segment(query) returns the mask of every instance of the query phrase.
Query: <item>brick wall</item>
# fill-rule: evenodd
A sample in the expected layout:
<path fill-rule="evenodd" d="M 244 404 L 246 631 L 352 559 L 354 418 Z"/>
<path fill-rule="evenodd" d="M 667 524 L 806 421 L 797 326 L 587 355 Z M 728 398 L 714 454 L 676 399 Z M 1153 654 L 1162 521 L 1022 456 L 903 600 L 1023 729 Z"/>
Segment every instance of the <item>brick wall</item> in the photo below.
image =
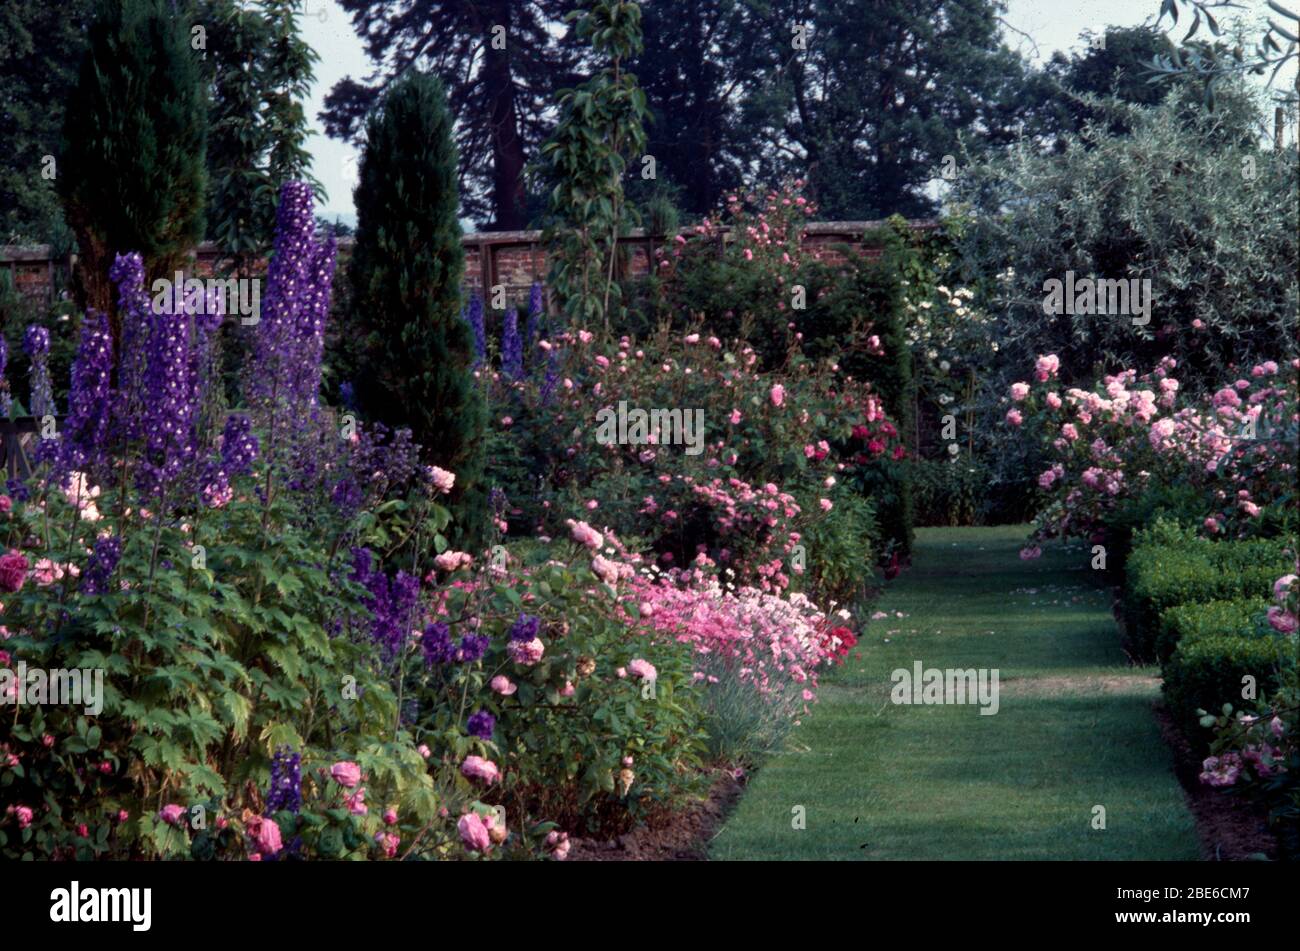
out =
<path fill-rule="evenodd" d="M 466 265 L 463 287 L 467 292 L 484 295 L 486 289 L 498 284 L 505 284 L 508 300 L 515 305 L 526 300 L 533 282 L 543 282 L 548 268 L 540 231 L 516 232 L 486 232 L 465 235 Z M 71 263 L 70 259 L 53 260 L 47 245 L 24 247 L 0 247 L 0 272 L 10 275 L 16 288 L 28 298 L 50 300 L 54 294 L 64 289 Z M 844 222 L 809 222 L 803 237 L 803 246 L 822 260 L 845 260 L 841 245 L 862 245 L 863 235 L 883 225 L 884 221 L 852 221 Z M 621 241 L 628 251 L 631 274 L 640 276 L 649 273 L 655 251 L 672 238 L 635 231 Z M 197 247 L 192 276 L 210 277 L 224 256 L 210 242 Z M 914 230 L 923 231 L 938 227 L 933 220 L 915 220 L 908 222 Z M 340 261 L 350 253 L 352 238 L 339 240 Z M 870 258 L 880 252 L 865 246 L 862 252 Z"/>

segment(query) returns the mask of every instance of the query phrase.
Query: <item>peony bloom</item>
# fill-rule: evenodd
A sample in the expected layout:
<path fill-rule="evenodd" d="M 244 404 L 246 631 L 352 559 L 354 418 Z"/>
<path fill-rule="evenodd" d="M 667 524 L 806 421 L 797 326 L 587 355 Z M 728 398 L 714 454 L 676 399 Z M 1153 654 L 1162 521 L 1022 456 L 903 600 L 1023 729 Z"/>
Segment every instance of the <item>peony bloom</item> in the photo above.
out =
<path fill-rule="evenodd" d="M 776 384 L 771 387 L 769 394 L 770 401 L 774 407 L 781 407 L 785 399 L 785 388 L 780 384 Z"/>
<path fill-rule="evenodd" d="M 349 761 L 341 761 L 331 766 L 330 773 L 335 781 L 346 788 L 353 788 L 359 783 L 361 776 L 360 767 L 356 763 Z"/>
<path fill-rule="evenodd" d="M 466 848 L 472 851 L 485 852 L 491 848 L 490 832 L 482 817 L 475 813 L 471 812 L 460 817 L 457 825 L 462 841 Z"/>
<path fill-rule="evenodd" d="M 466 757 L 461 766 L 461 773 L 468 778 L 480 781 L 489 785 L 497 781 L 502 777 L 496 764 L 477 755 L 471 755 Z"/>

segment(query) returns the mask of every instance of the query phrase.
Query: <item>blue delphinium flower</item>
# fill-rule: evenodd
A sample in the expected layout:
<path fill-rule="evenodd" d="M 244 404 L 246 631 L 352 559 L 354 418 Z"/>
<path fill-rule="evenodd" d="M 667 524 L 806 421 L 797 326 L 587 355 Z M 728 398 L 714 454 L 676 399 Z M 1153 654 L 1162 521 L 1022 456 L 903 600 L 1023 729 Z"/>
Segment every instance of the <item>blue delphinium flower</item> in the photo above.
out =
<path fill-rule="evenodd" d="M 280 748 L 274 755 L 271 768 L 271 774 L 265 812 L 269 815 L 281 811 L 288 811 L 296 815 L 301 810 L 301 756 L 286 746 Z"/>
<path fill-rule="evenodd" d="M 30 358 L 31 414 L 36 417 L 41 417 L 55 414 L 55 409 L 48 365 L 48 357 L 50 337 L 48 329 L 33 323 L 27 327 L 24 336 L 24 348 Z"/>
<path fill-rule="evenodd" d="M 518 311 L 512 308 L 506 311 L 503 322 L 502 348 L 501 353 L 501 366 L 502 374 L 509 380 L 519 380 L 523 375 L 523 343 L 519 334 L 518 321 Z"/>
<path fill-rule="evenodd" d="M 474 356 L 473 367 L 477 368 L 483 363 L 486 357 L 486 334 L 484 320 L 484 307 L 483 300 L 475 294 L 471 298 L 468 309 L 467 319 L 472 331 Z"/>
<path fill-rule="evenodd" d="M 449 625 L 443 623 L 432 623 L 425 628 L 421 638 L 421 647 L 427 667 L 431 668 L 435 666 L 449 663 L 454 660 L 456 651 L 451 637 Z"/>
<path fill-rule="evenodd" d="M 521 613 L 519 617 L 510 628 L 509 634 L 510 640 L 521 642 L 529 642 L 537 638 L 540 628 L 540 617 Z"/>

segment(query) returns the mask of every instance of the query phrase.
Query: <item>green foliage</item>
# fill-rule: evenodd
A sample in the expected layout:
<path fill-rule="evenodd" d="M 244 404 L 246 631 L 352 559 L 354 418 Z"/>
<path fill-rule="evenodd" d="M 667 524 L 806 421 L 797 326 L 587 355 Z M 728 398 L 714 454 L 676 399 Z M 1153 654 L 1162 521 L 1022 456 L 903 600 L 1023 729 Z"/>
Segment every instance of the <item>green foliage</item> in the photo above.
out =
<path fill-rule="evenodd" d="M 205 158 L 208 102 L 196 56 L 191 49 L 188 26 L 160 0 L 105 1 L 99 4 L 76 91 L 66 110 L 58 183 L 68 222 L 77 235 L 81 255 L 79 280 L 83 302 L 104 312 L 111 310 L 107 273 L 115 253 L 133 250 L 142 253 L 149 277 L 172 274 L 203 236 L 206 189 Z"/>
<path fill-rule="evenodd" d="M 1154 366 L 1165 355 L 1177 358 L 1180 378 L 1193 389 L 1230 377 L 1234 367 L 1277 357 L 1278 342 L 1296 338 L 1300 293 L 1292 276 L 1300 259 L 1300 229 L 1294 197 L 1297 168 L 1296 151 L 1262 149 L 1256 131 L 1260 106 L 1245 88 L 1224 88 L 1217 110 L 1205 113 L 1190 88 L 1178 87 L 1161 104 L 1149 108 L 1113 101 L 1106 110 L 1132 127 L 1122 135 L 1102 123 L 1090 123 L 1057 154 L 1042 154 L 1028 142 L 961 177 L 954 197 L 976 215 L 961 244 L 970 267 L 986 274 L 1007 273 L 1007 279 L 980 304 L 1000 314 L 999 353 L 1004 375 L 1032 365 L 1038 354 L 1058 354 L 1065 385 L 1121 368 Z M 1067 270 L 1082 278 L 1150 280 L 1152 308 L 1148 324 L 1136 326 L 1128 315 L 1044 314 L 1045 280 L 1065 280 Z M 995 392 L 1004 393 L 1013 376 L 996 381 Z"/>
<path fill-rule="evenodd" d="M 640 9 L 636 3 L 617 0 L 594 0 L 588 11 L 574 11 L 565 19 L 576 20 L 575 36 L 590 43 L 593 53 L 608 64 L 582 86 L 558 92 L 560 116 L 553 134 L 540 149 L 539 160 L 547 169 L 552 185 L 549 198 L 551 212 L 556 220 L 545 233 L 552 264 L 548 281 L 573 326 L 603 326 L 606 333 L 619 324 L 624 313 L 623 290 L 616 281 L 617 239 L 629 225 L 622 181 L 629 158 L 643 154 L 646 138 L 643 123 L 647 115 L 645 95 L 622 63 L 642 49 Z"/>
<path fill-rule="evenodd" d="M 872 577 L 877 554 L 873 547 L 875 540 L 881 537 L 873 501 L 870 497 L 847 493 L 841 495 L 834 508 L 811 521 L 803 533 L 804 546 L 814 554 L 808 567 L 808 585 L 822 603 L 852 604 L 863 598 L 865 582 Z M 804 508 L 816 511 L 816 499 L 809 499 Z"/>
<path fill-rule="evenodd" d="M 1271 692 L 1277 682 L 1280 670 L 1295 667 L 1296 650 L 1293 636 L 1281 637 L 1261 622 L 1254 631 L 1239 634 L 1216 633 L 1208 626 L 1196 637 L 1184 637 L 1162 669 L 1166 699 L 1174 716 L 1189 738 L 1200 737 L 1199 722 L 1206 713 L 1219 711 L 1226 704 L 1240 704 L 1247 676 L 1255 684 L 1257 692 Z M 1202 739 L 1197 745 L 1203 748 L 1205 743 Z"/>
<path fill-rule="evenodd" d="M 1262 597 L 1227 601 L 1181 604 L 1166 609 L 1160 616 L 1159 631 L 1155 642 L 1157 659 L 1162 663 L 1167 662 L 1181 641 L 1216 636 L 1243 637 L 1253 636 L 1260 628 L 1259 622 L 1268 605 Z"/>
<path fill-rule="evenodd" d="M 1192 531 L 1159 519 L 1152 527 L 1138 532 L 1126 564 L 1125 608 L 1125 649 L 1133 658 L 1153 658 L 1161 628 L 1161 616 L 1166 609 L 1180 605 L 1243 598 L 1268 597 L 1275 579 L 1286 572 L 1290 560 L 1285 540 L 1261 540 L 1242 542 L 1213 542 L 1196 537 Z"/>
<path fill-rule="evenodd" d="M 370 118 L 356 199 L 358 214 L 357 236 L 350 264 L 352 324 L 363 336 L 361 364 L 356 383 L 362 408 L 387 424 L 409 426 L 429 462 L 456 473 L 456 487 L 450 501 L 460 536 L 469 548 L 482 534 L 486 517 L 486 489 L 481 483 L 486 406 L 471 374 L 472 344 L 469 327 L 459 314 L 464 258 L 457 212 L 456 151 L 452 141 L 452 120 L 438 79 L 414 71 L 391 88 L 381 107 Z"/>
<path fill-rule="evenodd" d="M 92 0 L 72 0 L 54 5 L 43 0 L 12 0 L 0 7 L 0 103 L 0 140 L 7 144 L 0 158 L 0 244 L 53 243 L 63 248 L 71 244 L 71 236 L 64 225 L 56 189 L 58 166 L 49 167 L 44 157 L 56 157 L 65 107 L 76 85 L 77 67 L 86 45 L 85 29 L 93 6 Z"/>

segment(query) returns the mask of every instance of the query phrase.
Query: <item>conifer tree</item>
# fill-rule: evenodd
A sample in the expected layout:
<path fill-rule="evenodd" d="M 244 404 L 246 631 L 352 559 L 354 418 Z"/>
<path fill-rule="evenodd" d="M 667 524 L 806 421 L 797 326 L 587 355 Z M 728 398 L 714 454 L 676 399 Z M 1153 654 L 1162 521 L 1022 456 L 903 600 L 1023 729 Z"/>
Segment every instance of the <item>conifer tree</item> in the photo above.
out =
<path fill-rule="evenodd" d="M 367 140 L 356 189 L 357 233 L 351 264 L 353 323 L 364 335 L 357 391 L 363 410 L 386 424 L 410 426 L 427 462 L 455 472 L 457 484 L 449 500 L 456 522 L 454 533 L 461 546 L 478 544 L 486 521 L 486 488 L 481 483 L 487 406 L 471 372 L 473 353 L 470 327 L 460 316 L 460 287 L 465 263 L 458 217 L 457 160 L 452 120 L 440 80 L 415 70 L 392 86 L 367 123 Z"/>

